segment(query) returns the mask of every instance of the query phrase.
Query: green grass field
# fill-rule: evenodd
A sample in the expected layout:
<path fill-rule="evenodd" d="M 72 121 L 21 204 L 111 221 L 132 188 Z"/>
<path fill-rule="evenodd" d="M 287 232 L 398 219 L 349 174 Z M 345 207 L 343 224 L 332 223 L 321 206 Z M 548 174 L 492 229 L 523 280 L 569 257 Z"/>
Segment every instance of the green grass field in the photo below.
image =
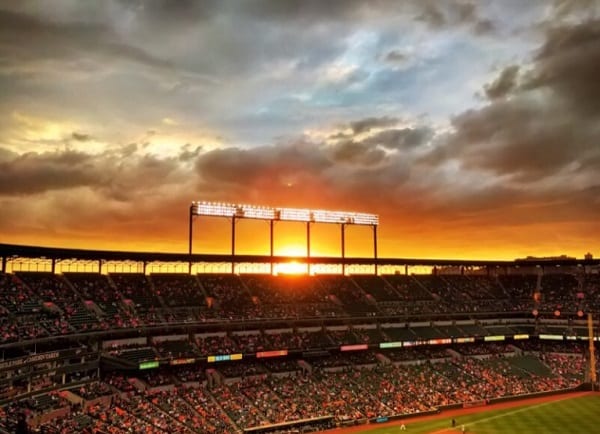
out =
<path fill-rule="evenodd" d="M 460 434 L 460 425 L 465 424 L 467 433 L 478 434 L 584 434 L 600 433 L 600 395 L 592 395 L 575 398 L 568 398 L 551 402 L 491 411 L 487 411 L 456 417 L 457 427 L 455 431 Z M 371 434 L 397 434 L 404 432 L 411 434 L 450 433 L 450 417 L 429 421 L 408 423 L 406 431 L 401 431 L 399 426 L 383 427 L 364 431 Z"/>

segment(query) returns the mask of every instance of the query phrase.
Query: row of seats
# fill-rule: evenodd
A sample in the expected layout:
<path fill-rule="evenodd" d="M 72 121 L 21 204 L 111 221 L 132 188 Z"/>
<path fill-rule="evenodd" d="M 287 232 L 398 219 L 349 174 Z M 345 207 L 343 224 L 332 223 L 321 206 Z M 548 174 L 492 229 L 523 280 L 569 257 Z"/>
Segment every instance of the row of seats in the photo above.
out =
<path fill-rule="evenodd" d="M 538 277 L 530 275 L 501 275 L 496 277 L 461 275 L 318 276 L 220 275 L 153 274 L 149 276 L 133 273 L 118 273 L 107 275 L 91 273 L 66 273 L 62 275 L 47 273 L 18 272 L 14 274 L 0 274 L 0 312 L 6 313 L 0 317 L 0 344 L 43 337 L 81 332 L 170 323 L 255 319 L 401 315 L 437 315 L 451 313 L 531 312 L 535 308 L 541 311 L 577 311 L 600 310 L 600 277 L 596 275 L 575 276 L 567 274 L 551 274 L 541 277 L 541 295 L 537 296 Z"/>

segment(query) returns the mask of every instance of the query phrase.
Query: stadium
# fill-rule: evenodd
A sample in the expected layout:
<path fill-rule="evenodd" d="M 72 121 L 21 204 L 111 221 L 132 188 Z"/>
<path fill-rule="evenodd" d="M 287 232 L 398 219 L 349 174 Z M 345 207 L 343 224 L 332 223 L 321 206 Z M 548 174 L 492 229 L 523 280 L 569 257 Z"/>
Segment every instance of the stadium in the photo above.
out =
<path fill-rule="evenodd" d="M 369 214 L 196 202 L 190 206 L 189 252 L 184 254 L 70 249 L 0 244 L 1 390 L 0 432 L 89 433 L 257 433 L 370 431 L 384 433 L 404 431 L 423 433 L 592 432 L 598 422 L 597 367 L 598 317 L 600 313 L 600 261 L 589 257 L 501 261 L 382 258 L 377 255 L 377 215 Z M 231 220 L 231 255 L 193 253 L 193 223 L 198 216 Z M 235 245 L 235 225 L 239 219 L 258 219 L 270 222 L 270 255 L 237 255 Z M 293 258 L 273 255 L 273 224 L 280 220 L 306 223 L 306 256 Z M 339 225 L 341 250 L 340 257 L 311 256 L 311 225 Z M 356 258 L 345 255 L 345 230 L 351 225 L 365 225 L 373 230 L 373 256 Z"/>
<path fill-rule="evenodd" d="M 586 434 L 599 432 L 600 240 L 600 0 L 25 0 L 0 2 L 0 434 L 270 434 L 282 433 L 458 434 Z"/>

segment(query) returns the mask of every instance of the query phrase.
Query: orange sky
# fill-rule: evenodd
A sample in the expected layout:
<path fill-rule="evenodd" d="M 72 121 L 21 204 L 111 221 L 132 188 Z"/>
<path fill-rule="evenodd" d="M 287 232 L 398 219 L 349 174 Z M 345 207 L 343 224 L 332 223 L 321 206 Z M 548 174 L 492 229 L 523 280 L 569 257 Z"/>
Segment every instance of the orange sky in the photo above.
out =
<path fill-rule="evenodd" d="M 400 2 L 298 2 L 253 1 L 251 8 L 230 6 L 226 2 L 150 2 L 139 8 L 130 2 L 47 2 L 4 2 L 0 12 L 0 243 L 103 249 L 187 252 L 187 213 L 191 202 L 203 200 L 274 206 L 370 212 L 380 214 L 379 257 L 510 259 L 527 256 L 600 254 L 600 79 L 600 5 L 590 2 L 484 2 L 407 0 Z M 197 219 L 195 252 L 229 253 L 229 227 L 226 221 Z M 238 253 L 268 253 L 267 223 L 244 221 L 238 225 Z M 305 231 L 301 224 L 277 224 L 276 253 L 305 254 Z M 340 253 L 339 227 L 315 225 L 312 238 L 313 254 L 334 256 Z M 347 228 L 347 256 L 372 256 L 371 232 L 365 228 Z"/>
<path fill-rule="evenodd" d="M 411 230 L 410 224 L 395 225 L 390 222 L 381 224 L 378 230 L 378 253 L 380 257 L 401 257 L 479 259 L 512 259 L 528 256 L 556 256 L 564 254 L 580 258 L 587 252 L 600 251 L 600 245 L 587 236 L 584 227 L 580 238 L 573 237 L 579 228 L 573 228 L 568 225 L 536 225 L 506 228 L 475 227 L 467 230 L 461 227 L 451 228 L 424 227 L 418 226 L 418 230 Z M 183 218 L 167 229 L 157 228 L 156 236 L 128 232 L 124 227 L 108 231 L 116 236 L 109 236 L 103 231 L 82 235 L 74 233 L 55 235 L 42 232 L 31 234 L 9 234 L 1 240 L 8 243 L 94 249 L 181 252 L 187 251 L 187 221 Z M 230 239 L 230 225 L 229 220 L 202 217 L 195 219 L 194 228 L 195 233 L 193 247 L 195 253 L 229 253 L 231 248 Z M 269 230 L 267 222 L 247 220 L 237 222 L 236 233 L 236 254 L 269 254 Z M 305 256 L 306 252 L 306 235 L 304 223 L 279 223 L 275 224 L 275 255 Z M 339 256 L 341 252 L 341 238 L 339 225 L 315 224 L 311 226 L 311 255 L 316 256 Z M 371 228 L 354 226 L 346 228 L 346 256 L 369 257 L 374 254 Z M 569 236 L 562 237 L 556 230 L 562 231 Z"/>

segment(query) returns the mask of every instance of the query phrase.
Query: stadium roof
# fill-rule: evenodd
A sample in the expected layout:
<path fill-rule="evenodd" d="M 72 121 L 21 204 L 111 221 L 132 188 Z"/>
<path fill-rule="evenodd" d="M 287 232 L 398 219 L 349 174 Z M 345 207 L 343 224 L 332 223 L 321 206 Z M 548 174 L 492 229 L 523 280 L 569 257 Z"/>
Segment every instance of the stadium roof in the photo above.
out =
<path fill-rule="evenodd" d="M 511 261 L 497 260 L 434 259 L 418 258 L 383 258 L 347 257 L 343 259 L 338 257 L 312 257 L 253 255 L 203 254 L 144 252 L 95 250 L 59 248 L 5 244 L 0 244 L 0 257 L 8 259 L 15 258 L 35 258 L 55 260 L 93 260 L 116 261 L 165 262 L 222 263 L 226 262 L 245 263 L 276 263 L 294 260 L 314 264 L 340 264 L 355 265 L 404 266 L 508 266 L 600 266 L 600 259 L 579 259 L 569 258 L 547 259 L 523 259 Z"/>

